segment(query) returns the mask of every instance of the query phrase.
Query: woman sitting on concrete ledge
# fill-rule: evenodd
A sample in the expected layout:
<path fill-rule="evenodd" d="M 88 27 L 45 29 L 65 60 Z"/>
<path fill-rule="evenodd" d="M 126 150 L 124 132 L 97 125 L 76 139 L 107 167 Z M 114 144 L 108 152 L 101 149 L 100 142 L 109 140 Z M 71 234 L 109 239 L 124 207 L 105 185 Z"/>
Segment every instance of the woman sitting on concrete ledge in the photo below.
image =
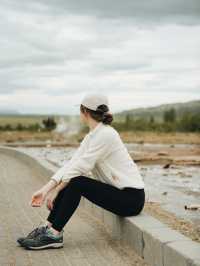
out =
<path fill-rule="evenodd" d="M 40 207 L 46 199 L 46 204 L 50 212 L 44 225 L 39 226 L 32 231 L 25 237 L 21 237 L 16 240 L 25 248 L 30 249 L 58 248 L 63 247 L 63 229 L 78 206 L 82 196 L 97 205 L 122 217 L 138 215 L 142 211 L 145 201 L 145 196 L 144 183 L 137 166 L 131 157 L 118 132 L 110 125 L 113 119 L 113 117 L 109 110 L 108 98 L 102 94 L 86 94 L 80 105 L 80 120 L 89 126 L 90 130 L 81 142 L 79 147 L 73 155 L 72 158 L 51 177 L 50 181 L 32 195 L 31 206 L 36 207 Z M 90 171 L 97 179 L 88 177 Z"/>

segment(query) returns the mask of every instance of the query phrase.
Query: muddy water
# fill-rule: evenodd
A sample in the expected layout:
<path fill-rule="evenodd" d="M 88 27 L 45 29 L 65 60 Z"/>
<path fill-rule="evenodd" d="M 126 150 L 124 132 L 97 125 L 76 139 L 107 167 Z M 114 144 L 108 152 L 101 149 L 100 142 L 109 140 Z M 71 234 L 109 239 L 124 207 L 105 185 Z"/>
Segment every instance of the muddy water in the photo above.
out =
<path fill-rule="evenodd" d="M 184 206 L 192 204 L 200 204 L 200 167 L 188 166 L 172 166 L 168 169 L 164 169 L 162 165 L 150 165 L 146 166 L 140 166 L 141 173 L 144 179 L 146 185 L 146 189 L 147 201 L 155 201 L 161 203 L 161 207 L 173 213 L 178 217 L 194 222 L 196 224 L 200 224 L 200 210 L 196 211 L 189 210 L 185 210 Z"/>
<path fill-rule="evenodd" d="M 178 217 L 191 221 L 196 224 L 200 224 L 200 210 L 195 211 L 189 210 L 185 210 L 184 206 L 192 204 L 200 204 L 200 167 L 196 166 L 190 166 L 172 165 L 168 168 L 163 168 L 163 165 L 155 164 L 141 165 L 138 164 L 140 171 L 145 183 L 146 201 L 155 201 L 161 203 L 162 208 L 167 210 L 173 213 Z M 65 162 L 71 158 L 76 149 L 74 148 L 67 147 L 63 148 L 17 148 L 23 150 L 39 158 L 43 158 L 51 162 L 56 164 L 61 167 Z M 138 144 L 128 144 L 127 147 L 129 151 L 135 149 L 140 148 Z M 152 148 L 156 145 L 152 144 Z M 151 144 L 149 144 L 150 149 L 151 148 Z M 160 145 L 159 148 L 164 146 Z M 184 147 L 187 145 L 183 145 Z"/>

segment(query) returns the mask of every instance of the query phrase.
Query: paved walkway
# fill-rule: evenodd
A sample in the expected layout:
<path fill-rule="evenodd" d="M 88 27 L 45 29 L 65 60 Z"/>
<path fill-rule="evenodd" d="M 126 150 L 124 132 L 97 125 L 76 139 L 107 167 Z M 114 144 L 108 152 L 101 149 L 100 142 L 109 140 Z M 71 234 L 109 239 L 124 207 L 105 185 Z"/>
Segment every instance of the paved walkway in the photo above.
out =
<path fill-rule="evenodd" d="M 12 266 L 16 265 L 20 266 L 45 265 L 57 266 L 72 265 L 82 266 L 89 265 L 99 266 L 110 265 L 126 265 L 143 266 L 148 265 L 127 246 L 121 245 L 117 240 L 113 240 L 105 230 L 103 225 L 96 220 L 89 214 L 83 210 L 79 206 L 64 228 L 64 248 L 55 250 L 51 249 L 34 251 L 32 250 L 26 250 L 19 246 L 16 240 L 19 237 L 25 235 L 38 225 L 42 221 L 44 221 L 49 212 L 45 205 L 40 208 L 34 208 L 29 205 L 32 193 L 46 183 L 46 179 L 39 174 L 28 167 L 17 159 L 0 153 L 0 243 L 0 266 L 8 265 Z"/>

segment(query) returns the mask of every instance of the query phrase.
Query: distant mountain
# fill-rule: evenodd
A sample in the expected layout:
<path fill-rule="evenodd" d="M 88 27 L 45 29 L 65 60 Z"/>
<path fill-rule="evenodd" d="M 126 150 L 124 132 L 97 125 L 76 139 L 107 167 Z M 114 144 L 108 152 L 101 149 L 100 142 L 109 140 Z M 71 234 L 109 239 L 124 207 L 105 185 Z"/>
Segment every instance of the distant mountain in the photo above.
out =
<path fill-rule="evenodd" d="M 115 113 L 115 118 L 120 120 L 125 119 L 126 115 L 129 114 L 135 118 L 143 118 L 143 117 L 148 119 L 152 116 L 151 115 L 158 121 L 161 121 L 163 116 L 164 111 L 174 108 L 176 110 L 177 118 L 181 116 L 185 112 L 189 112 L 194 114 L 199 113 L 200 115 L 200 100 L 196 100 L 194 101 L 190 101 L 182 103 L 176 103 L 168 104 L 164 104 L 153 107 L 142 108 L 138 108 L 127 110 L 121 112 Z"/>
<path fill-rule="evenodd" d="M 4 109 L 0 109 L 0 115 L 20 115 L 20 112 L 16 111 L 18 110 Z"/>

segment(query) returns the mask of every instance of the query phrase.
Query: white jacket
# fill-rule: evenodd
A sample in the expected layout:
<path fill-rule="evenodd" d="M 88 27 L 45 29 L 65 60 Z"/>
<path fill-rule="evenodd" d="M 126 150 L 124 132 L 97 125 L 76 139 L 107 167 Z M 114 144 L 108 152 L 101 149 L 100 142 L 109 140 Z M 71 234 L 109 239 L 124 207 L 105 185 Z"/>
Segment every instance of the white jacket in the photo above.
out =
<path fill-rule="evenodd" d="M 119 188 L 127 187 L 144 188 L 144 182 L 142 177 L 136 164 L 131 157 L 118 132 L 110 125 L 103 124 L 102 122 L 99 122 L 96 127 L 87 133 L 81 143 L 79 147 L 75 152 L 70 160 L 54 174 L 51 178 L 59 182 L 60 180 L 65 181 L 74 177 L 82 175 L 88 176 L 91 172 L 94 177 L 95 177 L 103 182 L 111 184 Z"/>

